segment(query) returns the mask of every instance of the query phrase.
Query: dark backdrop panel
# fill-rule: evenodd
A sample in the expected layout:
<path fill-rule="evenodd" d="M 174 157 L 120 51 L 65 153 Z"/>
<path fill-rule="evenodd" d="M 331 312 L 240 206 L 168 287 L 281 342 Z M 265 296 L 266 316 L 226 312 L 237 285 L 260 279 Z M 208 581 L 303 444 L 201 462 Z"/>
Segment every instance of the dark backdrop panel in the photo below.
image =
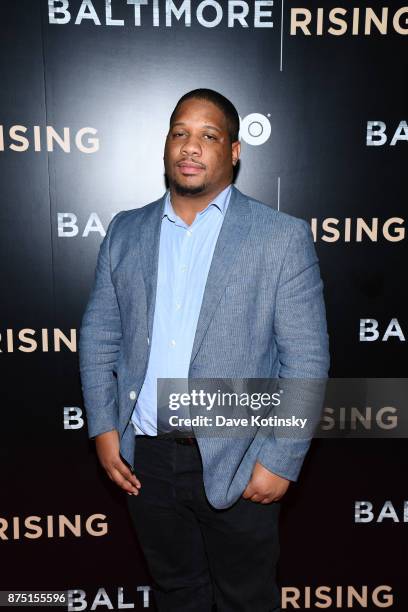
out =
<path fill-rule="evenodd" d="M 226 27 L 227 1 L 217 3 L 224 11 L 223 21 L 213 29 L 201 26 L 196 19 L 197 1 L 192 0 L 192 27 L 174 19 L 171 27 L 165 26 L 165 2 L 159 1 L 160 26 L 152 25 L 152 2 L 141 8 L 142 26 L 134 26 L 134 7 L 121 0 L 111 2 L 113 18 L 124 20 L 124 26 L 106 26 L 105 9 L 110 2 L 92 1 L 101 25 L 88 20 L 75 24 L 81 0 L 70 0 L 71 21 L 65 24 L 50 24 L 47 0 L 6 0 L 2 5 L 0 106 L 5 148 L 0 153 L 2 325 L 0 330 L 3 383 L 1 397 L 3 409 L 1 490 L 6 492 L 0 507 L 3 556 L 1 589 L 84 589 L 88 610 L 100 587 L 106 589 L 116 610 L 121 587 L 124 600 L 143 610 L 143 594 L 151 582 L 130 524 L 123 496 L 104 474 L 87 435 L 78 372 L 77 333 L 92 283 L 98 249 L 109 221 L 117 211 L 141 206 L 161 196 L 165 189 L 162 157 L 169 116 L 178 98 L 191 88 L 210 87 L 221 91 L 235 103 L 246 128 L 241 130 L 242 158 L 236 184 L 243 191 L 284 212 L 306 219 L 314 228 L 325 288 L 332 358 L 331 377 L 406 377 L 406 342 L 401 338 L 381 339 L 393 317 L 407 333 L 404 269 L 407 240 L 389 241 L 382 234 L 383 223 L 396 216 L 405 224 L 405 178 L 406 140 L 389 145 L 400 122 L 407 120 L 406 37 L 394 31 L 391 17 L 402 4 L 389 2 L 388 33 L 356 34 L 328 35 L 328 13 L 337 3 L 311 1 L 303 5 L 313 16 L 310 36 L 289 33 L 293 3 L 277 1 L 272 5 L 273 28 L 253 27 L 253 1 L 249 5 L 249 27 Z M 370 596 L 377 586 L 390 585 L 394 599 L 392 609 L 405 611 L 407 602 L 406 580 L 407 546 L 404 512 L 406 459 L 406 439 L 314 440 L 299 482 L 289 488 L 282 511 L 280 580 L 283 588 L 300 589 L 299 609 L 308 607 L 304 589 L 312 591 L 310 607 L 318 609 L 313 591 L 320 586 L 368 587 L 367 609 L 377 609 Z M 384 121 L 389 141 L 382 146 L 367 146 L 367 121 Z M 381 336 L 375 342 L 362 342 L 359 337 L 360 319 L 377 319 Z M 378 238 L 356 241 L 357 219 L 379 222 Z M 374 521 L 355 523 L 354 503 L 363 499 L 373 503 Z M 12 151 L 10 127 L 27 126 L 28 150 Z M 69 151 L 47 147 L 47 129 L 63 136 L 66 127 Z M 338 219 L 339 239 L 329 242 L 323 227 L 328 218 Z M 399 520 L 376 520 L 387 499 L 393 504 Z M 38 345 L 28 352 L 18 334 L 31 328 Z M 316 35 L 317 9 L 324 9 L 324 35 Z M 26 517 L 38 517 L 41 533 L 23 526 Z M 57 531 L 65 519 L 77 524 L 77 533 Z M 361 24 L 367 3 L 357 2 L 345 7 L 349 24 L 352 7 L 361 7 Z M 38 126 L 42 145 L 34 151 L 34 126 Z M 67 337 L 60 348 L 54 344 L 54 331 Z M 350 241 L 345 240 L 344 225 L 349 217 L 351 225 Z M 383 5 L 377 0 L 369 5 L 380 16 Z M 270 127 L 270 137 L 250 139 Z M 330 608 L 348 609 L 344 599 Z M 40 339 L 48 333 L 48 347 Z"/>

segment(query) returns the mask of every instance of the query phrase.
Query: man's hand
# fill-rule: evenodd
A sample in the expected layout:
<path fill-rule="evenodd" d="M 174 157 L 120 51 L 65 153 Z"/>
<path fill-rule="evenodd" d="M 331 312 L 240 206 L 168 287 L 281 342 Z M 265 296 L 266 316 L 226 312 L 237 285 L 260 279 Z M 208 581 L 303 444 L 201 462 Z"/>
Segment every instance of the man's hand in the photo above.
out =
<path fill-rule="evenodd" d="M 249 482 L 245 490 L 241 496 L 254 502 L 258 502 L 265 504 L 280 500 L 286 492 L 290 484 L 290 480 L 275 474 L 267 469 L 261 464 L 261 463 L 256 462 Z"/>
<path fill-rule="evenodd" d="M 121 459 L 119 451 L 120 448 L 118 431 L 116 429 L 99 435 L 95 439 L 97 455 L 102 466 L 105 470 L 110 479 L 129 494 L 138 495 L 141 484 L 137 478 Z"/>

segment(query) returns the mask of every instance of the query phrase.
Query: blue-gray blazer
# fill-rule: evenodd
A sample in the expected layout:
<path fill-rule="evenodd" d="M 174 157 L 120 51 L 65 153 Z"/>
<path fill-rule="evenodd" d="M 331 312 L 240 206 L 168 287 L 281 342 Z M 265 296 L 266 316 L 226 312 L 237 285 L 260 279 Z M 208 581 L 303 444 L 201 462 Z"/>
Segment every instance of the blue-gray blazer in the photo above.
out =
<path fill-rule="evenodd" d="M 233 186 L 230 200 L 215 248 L 206 284 L 190 361 L 189 378 L 245 378 L 326 379 L 329 367 L 329 351 L 322 281 L 310 226 L 306 221 L 277 211 L 269 206 L 245 195 Z M 154 312 L 161 222 L 165 195 L 142 208 L 120 212 L 112 219 L 99 251 L 93 288 L 81 323 L 79 339 L 79 359 L 82 387 L 90 439 L 115 428 L 119 431 L 121 456 L 133 468 L 136 439 L 130 418 L 145 377 L 148 360 Z M 305 456 L 310 445 L 311 438 L 276 437 L 272 434 L 247 438 L 198 437 L 198 442 L 203 464 L 204 487 L 209 501 L 216 508 L 228 508 L 240 497 L 249 481 L 255 462 L 259 461 L 268 469 L 293 481 L 297 480 Z M 302 407 L 299 403 L 296 412 L 301 413 Z"/>

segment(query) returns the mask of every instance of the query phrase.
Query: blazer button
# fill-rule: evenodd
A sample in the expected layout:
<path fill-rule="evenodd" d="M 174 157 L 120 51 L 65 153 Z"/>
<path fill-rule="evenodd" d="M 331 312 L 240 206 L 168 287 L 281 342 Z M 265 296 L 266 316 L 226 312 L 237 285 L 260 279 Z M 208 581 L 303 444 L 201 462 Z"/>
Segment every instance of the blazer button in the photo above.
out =
<path fill-rule="evenodd" d="M 131 400 L 135 400 L 136 398 L 136 392 L 132 390 L 131 392 L 130 390 L 129 396 Z"/>

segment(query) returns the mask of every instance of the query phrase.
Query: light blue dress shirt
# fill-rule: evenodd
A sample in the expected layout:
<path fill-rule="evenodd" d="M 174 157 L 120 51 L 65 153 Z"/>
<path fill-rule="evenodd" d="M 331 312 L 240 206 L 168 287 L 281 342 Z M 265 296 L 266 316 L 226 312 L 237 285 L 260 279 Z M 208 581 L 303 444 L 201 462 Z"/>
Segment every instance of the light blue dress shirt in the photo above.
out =
<path fill-rule="evenodd" d="M 214 250 L 228 205 L 231 193 L 231 185 L 227 185 L 207 207 L 197 214 L 192 224 L 188 225 L 176 214 L 171 204 L 170 190 L 166 196 L 161 228 L 159 252 L 157 289 L 150 353 L 146 376 L 131 418 L 136 435 L 157 435 L 157 378 L 182 378 L 187 379 L 192 349 L 205 286 Z"/>

